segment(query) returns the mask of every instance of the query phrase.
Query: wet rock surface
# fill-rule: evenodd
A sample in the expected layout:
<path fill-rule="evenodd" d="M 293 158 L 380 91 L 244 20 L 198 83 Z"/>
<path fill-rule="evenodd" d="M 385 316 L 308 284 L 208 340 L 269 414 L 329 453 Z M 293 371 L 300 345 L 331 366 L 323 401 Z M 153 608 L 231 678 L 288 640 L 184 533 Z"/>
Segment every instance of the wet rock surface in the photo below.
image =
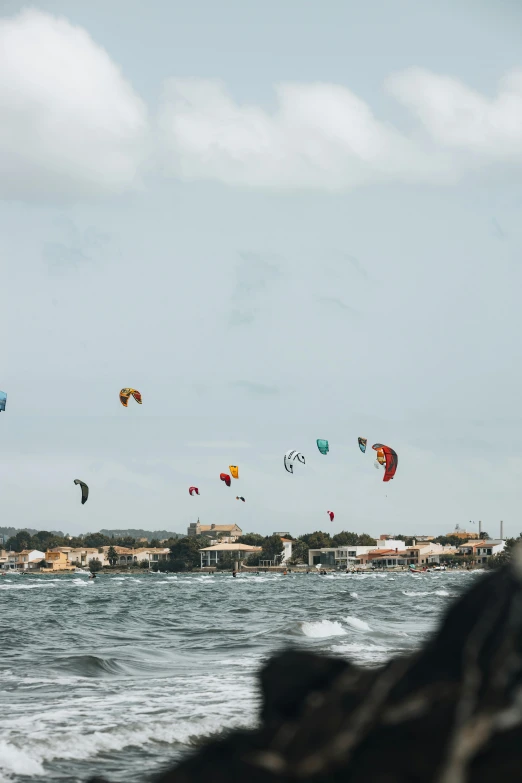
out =
<path fill-rule="evenodd" d="M 287 781 L 362 783 L 415 783 L 420 780 L 436 783 L 505 782 L 522 780 L 522 553 L 518 551 L 509 567 L 482 577 L 447 613 L 437 634 L 415 655 L 394 660 L 378 670 L 362 670 L 344 661 L 291 650 L 272 659 L 260 673 L 263 696 L 262 725 L 258 730 L 230 733 L 227 737 L 211 742 L 155 779 L 156 783 L 200 783 L 206 780 L 216 783 L 280 783 Z"/>

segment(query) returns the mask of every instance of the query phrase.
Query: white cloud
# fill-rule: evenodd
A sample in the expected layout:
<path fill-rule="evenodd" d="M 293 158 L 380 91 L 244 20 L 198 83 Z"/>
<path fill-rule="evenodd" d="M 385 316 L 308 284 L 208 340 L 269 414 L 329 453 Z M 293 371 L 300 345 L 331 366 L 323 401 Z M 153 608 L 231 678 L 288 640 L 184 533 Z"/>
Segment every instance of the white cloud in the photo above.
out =
<path fill-rule="evenodd" d="M 390 77 L 387 82 L 388 91 L 411 111 L 420 121 L 432 141 L 442 148 L 462 151 L 479 156 L 481 161 L 505 160 L 522 162 L 522 71 L 514 71 L 506 75 L 502 81 L 496 98 L 490 99 L 471 89 L 461 82 L 451 77 L 434 74 L 420 68 L 412 68 Z"/>
<path fill-rule="evenodd" d="M 0 197 L 29 199 L 43 195 L 62 198 L 106 192 L 117 192 L 132 185 L 146 149 L 147 110 L 105 51 L 92 41 L 87 32 L 63 19 L 32 9 L 11 18 L 0 19 Z"/>
<path fill-rule="evenodd" d="M 171 155 L 171 173 L 187 179 L 216 179 L 231 185 L 286 188 L 313 187 L 335 190 L 384 179 L 405 180 L 439 176 L 444 168 L 393 128 L 375 119 L 368 106 L 347 88 L 329 84 L 283 84 L 276 87 L 279 103 L 279 110 L 272 116 L 257 106 L 237 106 L 220 82 L 195 79 L 172 79 L 167 82 L 159 117 L 160 126 L 166 146 Z"/>
<path fill-rule="evenodd" d="M 453 181 L 470 169 L 490 162 L 506 160 L 522 162 L 522 74 L 514 73 L 505 78 L 498 97 L 491 101 L 455 80 L 412 68 L 389 78 L 385 87 L 421 121 L 421 129 L 407 134 L 376 118 L 367 104 L 345 87 L 325 83 L 303 84 L 281 84 L 276 87 L 279 107 L 272 115 L 255 105 L 237 105 L 220 81 L 195 79 L 171 79 L 166 84 L 159 116 L 159 127 L 170 158 L 170 173 L 185 179 L 212 179 L 236 186 L 285 189 L 302 188 L 340 190 L 380 181 L 448 183 Z"/>
<path fill-rule="evenodd" d="M 107 54 L 82 28 L 33 8 L 11 18 L 0 19 L 0 198 L 21 199 L 87 197 L 101 193 L 116 193 L 133 186 L 150 151 L 157 169 L 185 180 L 216 180 L 232 186 L 250 188 L 344 190 L 378 182 L 450 184 L 469 171 L 497 163 L 522 164 L 522 71 L 513 71 L 502 80 L 497 97 L 486 97 L 453 78 L 413 68 L 388 77 L 384 87 L 413 117 L 413 128 L 406 132 L 375 116 L 369 106 L 345 86 L 323 83 L 283 83 L 275 86 L 279 106 L 273 114 L 256 105 L 238 105 L 220 81 L 200 79 L 168 79 L 165 86 L 154 133 L 150 132 L 146 106 Z"/>

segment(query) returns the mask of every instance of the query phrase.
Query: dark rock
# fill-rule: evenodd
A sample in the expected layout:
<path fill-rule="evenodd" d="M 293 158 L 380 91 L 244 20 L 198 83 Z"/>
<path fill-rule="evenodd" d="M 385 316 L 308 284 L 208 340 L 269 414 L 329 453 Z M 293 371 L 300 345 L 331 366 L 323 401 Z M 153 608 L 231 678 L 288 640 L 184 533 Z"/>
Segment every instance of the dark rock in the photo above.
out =
<path fill-rule="evenodd" d="M 225 738 L 211 742 L 157 778 L 157 783 L 282 783 L 288 781 L 314 783 L 442 783 L 489 782 L 509 783 L 522 779 L 522 553 L 518 551 L 509 566 L 482 578 L 449 610 L 437 634 L 415 655 L 395 659 L 379 670 L 362 670 L 341 660 L 293 651 L 276 656 L 260 673 L 263 693 L 262 724 L 258 730 L 231 733 Z"/>

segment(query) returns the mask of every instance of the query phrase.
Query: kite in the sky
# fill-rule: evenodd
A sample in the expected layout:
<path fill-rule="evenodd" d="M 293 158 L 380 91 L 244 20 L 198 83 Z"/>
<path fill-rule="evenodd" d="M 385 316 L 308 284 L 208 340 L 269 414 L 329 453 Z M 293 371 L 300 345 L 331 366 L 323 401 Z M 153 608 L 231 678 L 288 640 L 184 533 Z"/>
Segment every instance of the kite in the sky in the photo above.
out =
<path fill-rule="evenodd" d="M 236 499 L 245 502 L 245 498 L 241 496 L 236 496 Z"/>
<path fill-rule="evenodd" d="M 75 479 L 74 482 L 75 485 L 79 485 L 81 488 L 81 501 L 82 505 L 85 504 L 88 498 L 89 494 L 89 488 L 87 484 L 82 481 L 78 479 Z"/>
<path fill-rule="evenodd" d="M 230 465 L 229 468 L 231 474 L 234 479 L 238 479 L 238 466 Z"/>
<path fill-rule="evenodd" d="M 327 455 L 329 451 L 329 447 L 328 440 L 322 439 L 317 439 L 317 446 L 321 454 L 326 455 Z"/>
<path fill-rule="evenodd" d="M 380 457 L 381 454 L 385 464 L 385 471 L 383 481 L 387 482 L 394 478 L 398 465 L 398 455 L 393 449 L 385 445 L 377 443 L 372 446 L 373 449 L 377 451 L 377 459 L 380 464 L 382 464 Z"/>
<path fill-rule="evenodd" d="M 189 492 L 192 497 L 195 494 L 199 495 L 199 490 L 197 487 L 193 486 L 189 487 Z"/>
<path fill-rule="evenodd" d="M 121 404 L 125 407 L 128 407 L 128 402 L 131 395 L 137 403 L 142 404 L 142 396 L 140 392 L 134 389 L 130 388 L 124 388 L 120 390 L 119 396 Z"/>
<path fill-rule="evenodd" d="M 225 473 L 221 473 L 220 476 L 220 480 L 224 482 L 229 488 L 231 485 L 231 476 Z"/>
<path fill-rule="evenodd" d="M 333 522 L 335 516 L 334 512 L 330 511 L 328 511 L 327 514 L 329 515 L 331 523 L 332 522 Z"/>
<path fill-rule="evenodd" d="M 366 449 L 367 440 L 368 439 L 359 437 L 358 440 L 358 444 L 360 449 L 362 453 L 365 453 Z"/>
<path fill-rule="evenodd" d="M 288 472 L 293 474 L 293 461 L 297 460 L 297 461 L 305 465 L 305 458 L 303 454 L 297 450 L 288 450 L 284 457 L 284 464 L 285 468 Z"/>
<path fill-rule="evenodd" d="M 0 391 L 0 411 L 5 411 L 6 407 L 7 394 L 4 392 Z"/>

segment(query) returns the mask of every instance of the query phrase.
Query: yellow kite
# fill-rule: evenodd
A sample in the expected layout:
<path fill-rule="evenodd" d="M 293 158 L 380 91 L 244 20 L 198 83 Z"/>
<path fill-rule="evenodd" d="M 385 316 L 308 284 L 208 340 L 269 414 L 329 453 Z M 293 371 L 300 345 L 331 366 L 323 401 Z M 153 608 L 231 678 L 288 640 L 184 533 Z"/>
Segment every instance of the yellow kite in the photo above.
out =
<path fill-rule="evenodd" d="M 121 404 L 126 408 L 131 394 L 137 403 L 142 404 L 142 397 L 140 392 L 134 389 L 130 388 L 122 388 L 119 395 Z"/>

